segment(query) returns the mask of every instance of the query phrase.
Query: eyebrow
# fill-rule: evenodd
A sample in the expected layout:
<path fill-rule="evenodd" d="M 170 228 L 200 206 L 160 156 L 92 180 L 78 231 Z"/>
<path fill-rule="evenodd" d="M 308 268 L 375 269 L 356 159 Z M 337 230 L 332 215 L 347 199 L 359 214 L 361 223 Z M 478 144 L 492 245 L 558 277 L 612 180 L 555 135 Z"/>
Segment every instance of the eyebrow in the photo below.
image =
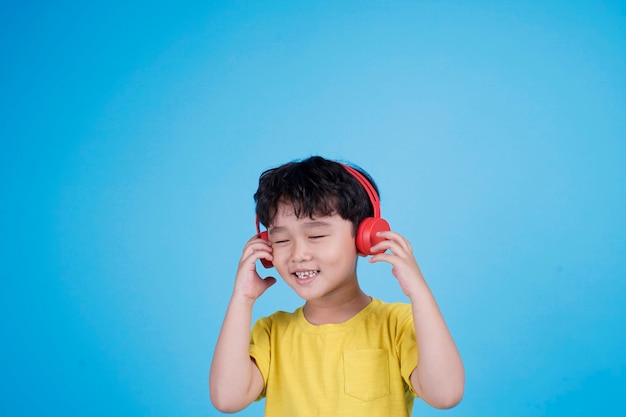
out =
<path fill-rule="evenodd" d="M 314 220 L 307 222 L 303 225 L 308 228 L 322 227 L 326 227 L 330 226 L 330 223 L 322 220 Z"/>
<path fill-rule="evenodd" d="M 330 223 L 322 220 L 312 220 L 306 222 L 303 227 L 307 228 L 308 229 L 312 229 L 322 227 L 330 227 L 331 225 Z M 279 227 L 270 227 L 268 231 L 268 232 L 273 234 L 275 233 L 279 233 L 283 232 L 287 229 L 286 228 L 282 226 L 277 226 Z"/>

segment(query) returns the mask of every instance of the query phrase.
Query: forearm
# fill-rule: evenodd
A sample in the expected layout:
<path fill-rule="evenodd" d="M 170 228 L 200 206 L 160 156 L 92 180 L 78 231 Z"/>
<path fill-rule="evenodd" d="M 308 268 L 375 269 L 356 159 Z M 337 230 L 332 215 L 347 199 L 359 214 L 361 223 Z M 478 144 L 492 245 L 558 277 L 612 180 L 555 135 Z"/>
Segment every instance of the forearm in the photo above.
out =
<path fill-rule="evenodd" d="M 260 387 L 256 367 L 250 357 L 249 351 L 250 329 L 251 325 L 253 300 L 233 297 L 230 301 L 215 349 L 210 372 L 210 394 L 213 404 L 222 411 L 232 412 L 241 410 L 251 403 L 260 393 L 262 386 L 262 380 Z"/>
<path fill-rule="evenodd" d="M 418 350 L 418 365 L 411 377 L 414 387 L 426 402 L 437 408 L 449 408 L 454 406 L 462 399 L 464 388 L 464 368 L 459 352 L 433 296 L 426 283 L 422 280 L 419 285 L 420 289 L 410 296 L 411 300 Z"/>
<path fill-rule="evenodd" d="M 392 265 L 392 272 L 398 281 L 404 293 L 411 300 L 418 352 L 418 364 L 410 378 L 414 389 L 427 403 L 437 408 L 451 408 L 462 399 L 464 388 L 464 369 L 459 353 L 441 313 L 413 255 L 413 251 L 409 241 L 399 234 L 391 231 L 378 232 L 377 237 L 386 239 L 371 248 L 373 252 L 384 251 L 371 257 L 370 262 L 387 262 Z"/>

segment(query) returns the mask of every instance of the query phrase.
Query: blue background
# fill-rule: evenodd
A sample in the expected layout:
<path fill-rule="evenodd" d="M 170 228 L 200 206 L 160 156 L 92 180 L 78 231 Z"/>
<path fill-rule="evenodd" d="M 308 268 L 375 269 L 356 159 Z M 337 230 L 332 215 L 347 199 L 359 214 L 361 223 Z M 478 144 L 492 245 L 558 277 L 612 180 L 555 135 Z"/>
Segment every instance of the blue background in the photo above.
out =
<path fill-rule="evenodd" d="M 626 221 L 626 6 L 620 1 L 333 1 L 129 2 L 124 1 L 4 2 L 0 8 L 0 193 L 1 416 L 218 416 L 210 404 L 207 391 L 208 368 L 243 244 L 254 232 L 252 195 L 262 170 L 314 154 L 356 163 L 370 172 L 381 188 L 383 216 L 412 242 L 417 257 L 462 352 L 467 372 L 466 395 L 460 406 L 443 413 L 416 402 L 415 416 L 623 416 L 623 393 L 626 388 Z M 387 301 L 405 300 L 387 266 L 361 264 L 360 277 L 366 292 Z M 255 318 L 278 309 L 293 309 L 302 302 L 281 282 L 256 303 Z M 262 415 L 262 403 L 251 406 L 242 416 Z"/>

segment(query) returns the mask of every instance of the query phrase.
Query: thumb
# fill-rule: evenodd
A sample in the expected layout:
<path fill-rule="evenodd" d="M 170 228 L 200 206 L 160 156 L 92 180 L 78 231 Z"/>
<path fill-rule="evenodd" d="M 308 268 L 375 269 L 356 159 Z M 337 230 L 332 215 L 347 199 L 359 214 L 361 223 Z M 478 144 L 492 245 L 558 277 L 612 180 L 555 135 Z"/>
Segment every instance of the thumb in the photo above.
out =
<path fill-rule="evenodd" d="M 266 285 L 266 289 L 267 289 L 272 286 L 277 282 L 277 279 L 274 277 L 269 276 L 269 277 L 264 278 L 263 281 L 264 281 Z"/>

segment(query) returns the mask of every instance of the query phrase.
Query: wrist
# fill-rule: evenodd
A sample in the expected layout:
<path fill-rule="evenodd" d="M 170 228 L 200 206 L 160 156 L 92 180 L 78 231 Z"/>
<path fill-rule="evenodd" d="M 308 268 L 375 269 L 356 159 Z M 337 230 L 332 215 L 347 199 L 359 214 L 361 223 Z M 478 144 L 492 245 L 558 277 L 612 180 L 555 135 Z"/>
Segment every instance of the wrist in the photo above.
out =
<path fill-rule="evenodd" d="M 232 295 L 230 300 L 230 304 L 233 305 L 239 306 L 245 308 L 252 308 L 256 300 L 256 298 L 249 297 L 248 295 L 235 291 Z"/>
<path fill-rule="evenodd" d="M 412 285 L 407 285 L 404 292 L 409 299 L 412 304 L 422 303 L 428 298 L 432 296 L 432 295 L 428 286 L 424 280 L 417 280 L 413 282 L 412 281 Z"/>

